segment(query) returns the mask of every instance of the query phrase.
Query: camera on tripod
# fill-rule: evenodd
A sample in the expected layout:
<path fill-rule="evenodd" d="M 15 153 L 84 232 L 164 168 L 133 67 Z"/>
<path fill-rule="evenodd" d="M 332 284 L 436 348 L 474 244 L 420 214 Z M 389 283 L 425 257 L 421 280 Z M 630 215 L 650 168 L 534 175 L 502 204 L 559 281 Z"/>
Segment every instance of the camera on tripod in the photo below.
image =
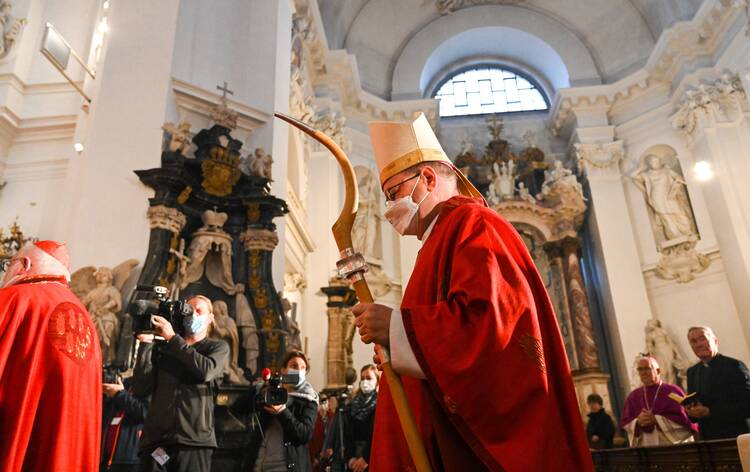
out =
<path fill-rule="evenodd" d="M 262 378 L 264 382 L 260 388 L 256 396 L 256 403 L 260 406 L 274 406 L 286 404 L 288 399 L 288 392 L 282 385 L 297 385 L 299 382 L 299 374 L 282 374 L 278 372 L 272 374 L 269 368 L 265 368 L 262 372 Z"/>
<path fill-rule="evenodd" d="M 168 298 L 168 288 L 161 286 L 137 286 L 133 294 L 133 299 L 129 307 L 129 312 L 133 319 L 133 331 L 134 335 L 154 332 L 154 326 L 152 322 L 152 317 L 157 315 L 166 319 L 177 333 L 184 335 L 183 318 L 193 315 L 193 308 L 185 300 L 173 300 Z"/>

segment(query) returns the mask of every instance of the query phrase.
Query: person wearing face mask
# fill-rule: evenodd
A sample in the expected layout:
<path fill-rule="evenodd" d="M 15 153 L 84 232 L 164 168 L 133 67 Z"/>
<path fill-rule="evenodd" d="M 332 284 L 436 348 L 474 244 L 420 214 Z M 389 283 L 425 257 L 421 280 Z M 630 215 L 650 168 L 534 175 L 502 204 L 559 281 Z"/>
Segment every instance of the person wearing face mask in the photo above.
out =
<path fill-rule="evenodd" d="M 170 322 L 159 316 L 153 316 L 154 333 L 164 341 L 153 342 L 153 335 L 139 335 L 140 344 L 133 376 L 133 394 L 139 397 L 152 396 L 145 422 L 140 446 L 141 472 L 209 472 L 213 450 L 217 447 L 214 429 L 214 396 L 223 377 L 224 366 L 229 355 L 229 347 L 226 342 L 207 338 L 207 332 L 213 320 L 212 302 L 206 297 L 197 295 L 187 300 L 193 309 L 193 314 L 182 319 L 182 335 L 176 333 Z"/>
<path fill-rule="evenodd" d="M 252 389 L 232 406 L 232 410 L 238 413 L 254 411 L 252 424 L 249 429 L 250 439 L 242 470 L 256 472 L 284 472 L 291 471 L 312 472 L 313 468 L 308 447 L 313 435 L 315 421 L 318 412 L 319 396 L 312 386 L 306 379 L 306 375 L 309 370 L 309 362 L 303 351 L 288 351 L 282 359 L 282 374 L 298 375 L 298 382 L 294 385 L 284 385 L 288 393 L 288 399 L 285 405 L 263 405 L 261 410 L 255 409 L 258 388 Z"/>
<path fill-rule="evenodd" d="M 367 364 L 361 370 L 359 388 L 353 397 L 346 410 L 345 433 L 345 452 L 348 469 L 354 472 L 362 472 L 366 470 L 369 464 L 377 394 L 378 375 L 377 368 L 371 364 Z"/>
<path fill-rule="evenodd" d="M 382 191 L 387 199 L 385 217 L 399 234 L 415 236 L 422 242 L 399 309 L 373 303 L 360 303 L 353 308 L 362 342 L 378 344 L 390 350 L 390 364 L 401 377 L 410 406 L 434 470 L 484 470 L 518 472 L 558 470 L 593 471 L 568 362 L 555 314 L 542 280 L 521 237 L 508 222 L 488 206 L 482 196 L 447 157 L 423 113 L 411 122 L 371 122 L 369 128 Z M 375 472 L 414 469 L 388 386 L 387 381 L 380 386 L 369 469 Z"/>

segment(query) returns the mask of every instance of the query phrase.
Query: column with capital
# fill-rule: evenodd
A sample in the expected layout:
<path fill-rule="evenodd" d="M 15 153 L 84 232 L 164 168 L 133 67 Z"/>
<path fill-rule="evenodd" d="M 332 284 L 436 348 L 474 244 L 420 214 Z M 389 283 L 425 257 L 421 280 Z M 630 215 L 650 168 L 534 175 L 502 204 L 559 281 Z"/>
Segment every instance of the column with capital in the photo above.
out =
<path fill-rule="evenodd" d="M 623 141 L 614 141 L 614 126 L 604 126 L 592 128 L 578 128 L 575 132 L 579 142 L 574 145 L 579 167 L 587 179 L 590 192 L 590 212 L 588 220 L 594 251 L 593 263 L 595 283 L 602 297 L 603 309 L 614 346 L 621 346 L 613 352 L 623 390 L 629 390 L 628 381 L 633 361 L 642 349 L 643 326 L 652 318 L 652 314 L 626 199 L 620 165 L 625 153 Z M 580 279 L 580 265 L 573 264 L 570 249 L 565 263 L 569 272 L 576 272 Z M 583 288 L 582 281 L 579 287 L 571 286 L 569 292 L 575 297 Z M 594 364 L 595 358 L 588 353 L 582 363 Z M 578 302 L 579 317 L 582 321 L 584 307 Z M 570 285 L 575 285 L 575 277 L 570 280 Z"/>
<path fill-rule="evenodd" d="M 320 288 L 328 297 L 327 306 L 328 328 L 326 355 L 326 389 L 335 389 L 345 387 L 347 370 L 353 369 L 352 360 L 352 342 L 355 328 L 354 323 L 354 316 L 350 310 L 357 300 L 355 293 L 347 280 L 337 277 L 332 277 L 329 282 L 329 286 Z"/>
<path fill-rule="evenodd" d="M 750 282 L 750 248 L 747 243 L 750 238 L 750 208 L 747 204 L 750 199 L 750 170 L 746 163 L 746 156 L 750 147 L 750 103 L 744 85 L 750 78 L 745 70 L 745 76 L 729 72 L 711 80 L 703 80 L 686 90 L 671 119 L 673 127 L 686 141 L 690 152 L 686 160 L 692 155 L 693 164 L 699 164 L 703 172 L 695 176 L 700 182 L 707 205 L 711 209 L 710 218 L 718 243 L 737 313 L 746 313 L 750 308 L 750 291 L 746 290 Z M 750 341 L 750 319 L 745 316 L 739 316 L 745 339 Z"/>

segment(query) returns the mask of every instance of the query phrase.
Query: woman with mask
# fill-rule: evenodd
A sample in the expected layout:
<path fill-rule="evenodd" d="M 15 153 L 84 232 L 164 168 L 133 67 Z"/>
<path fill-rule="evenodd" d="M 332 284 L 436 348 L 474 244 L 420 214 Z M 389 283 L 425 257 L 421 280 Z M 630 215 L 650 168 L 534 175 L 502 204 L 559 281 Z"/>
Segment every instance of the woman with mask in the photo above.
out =
<path fill-rule="evenodd" d="M 362 472 L 366 470 L 369 464 L 376 403 L 377 399 L 378 371 L 374 365 L 368 364 L 361 368 L 359 388 L 347 408 L 347 421 L 345 422 L 346 454 L 348 469 L 354 472 Z"/>
<path fill-rule="evenodd" d="M 317 393 L 306 379 L 306 375 L 309 370 L 309 364 L 305 354 L 299 351 L 291 351 L 286 353 L 282 361 L 282 374 L 298 375 L 298 382 L 294 385 L 284 385 L 288 394 L 288 399 L 285 405 L 264 405 L 255 409 L 254 420 L 250 429 L 251 439 L 247 459 L 247 466 L 242 470 L 256 472 L 286 472 L 291 471 L 312 472 L 312 466 L 307 445 L 312 437 L 318 408 L 319 398 Z M 250 398 L 241 399 L 242 404 L 256 405 L 255 396 L 257 389 L 253 389 Z"/>

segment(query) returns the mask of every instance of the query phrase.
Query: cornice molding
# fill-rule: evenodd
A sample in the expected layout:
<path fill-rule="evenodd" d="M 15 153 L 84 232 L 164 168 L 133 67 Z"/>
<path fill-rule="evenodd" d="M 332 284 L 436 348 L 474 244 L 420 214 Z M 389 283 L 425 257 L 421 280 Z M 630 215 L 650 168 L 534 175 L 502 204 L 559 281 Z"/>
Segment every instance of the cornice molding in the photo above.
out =
<path fill-rule="evenodd" d="M 560 90 L 557 95 L 553 104 L 548 125 L 554 134 L 560 134 L 571 126 L 576 110 L 595 106 L 604 108 L 608 116 L 612 117 L 633 101 L 659 90 L 666 90 L 668 95 L 672 92 L 672 84 L 690 61 L 703 57 L 711 57 L 717 52 L 735 21 L 747 8 L 748 0 L 706 0 L 692 20 L 678 23 L 662 34 L 644 67 L 636 72 L 614 83 L 587 87 L 578 87 Z"/>

